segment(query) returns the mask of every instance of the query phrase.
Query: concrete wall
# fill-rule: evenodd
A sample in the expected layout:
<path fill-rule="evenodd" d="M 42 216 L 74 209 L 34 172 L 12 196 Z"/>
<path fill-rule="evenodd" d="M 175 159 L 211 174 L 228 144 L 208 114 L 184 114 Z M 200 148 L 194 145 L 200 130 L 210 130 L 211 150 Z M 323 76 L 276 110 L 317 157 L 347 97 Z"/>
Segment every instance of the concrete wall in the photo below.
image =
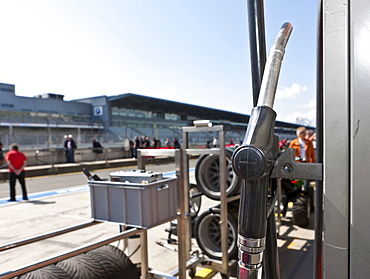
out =
<path fill-rule="evenodd" d="M 65 153 L 63 149 L 46 150 L 39 149 L 41 150 L 29 150 L 23 151 L 27 157 L 29 166 L 66 163 Z M 103 159 L 111 160 L 114 159 L 132 158 L 131 151 L 129 150 L 125 150 L 121 147 L 116 147 L 114 148 L 105 148 L 103 154 Z M 78 162 L 87 162 L 96 160 L 96 154 L 92 152 L 91 148 L 86 149 L 77 149 L 75 152 L 75 160 L 78 164 Z"/>

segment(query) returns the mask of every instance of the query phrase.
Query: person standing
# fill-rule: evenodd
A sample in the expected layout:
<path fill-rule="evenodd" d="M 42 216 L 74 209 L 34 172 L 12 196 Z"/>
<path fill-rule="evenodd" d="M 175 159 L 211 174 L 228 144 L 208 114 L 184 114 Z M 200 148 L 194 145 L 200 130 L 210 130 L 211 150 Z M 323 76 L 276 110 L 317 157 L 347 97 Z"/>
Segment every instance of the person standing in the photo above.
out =
<path fill-rule="evenodd" d="M 135 135 L 133 142 L 133 158 L 137 158 L 137 151 L 140 147 L 140 139 L 136 136 Z"/>
<path fill-rule="evenodd" d="M 93 151 L 96 155 L 96 159 L 98 160 L 102 160 L 103 158 L 103 148 L 99 141 L 94 138 L 92 139 Z"/>
<path fill-rule="evenodd" d="M 181 146 L 177 138 L 175 137 L 174 136 L 173 144 L 175 149 L 180 149 L 181 147 Z"/>
<path fill-rule="evenodd" d="M 295 156 L 302 162 L 312 163 L 316 163 L 316 158 L 315 153 L 312 142 L 310 140 L 306 139 L 306 128 L 304 127 L 298 127 L 296 131 L 297 137 L 297 138 L 292 140 L 289 146 L 289 148 L 294 148 L 296 152 Z"/>
<path fill-rule="evenodd" d="M 65 156 L 68 163 L 69 153 L 68 155 L 68 150 L 66 148 L 68 140 L 68 135 L 64 135 L 64 141 L 63 145 L 65 154 Z"/>
<path fill-rule="evenodd" d="M 10 196 L 9 201 L 16 201 L 16 190 L 15 192 L 16 178 L 21 185 L 23 200 L 28 200 L 28 198 L 25 181 L 25 172 L 24 168 L 26 167 L 27 163 L 27 158 L 24 153 L 20 152 L 17 144 L 13 143 L 10 147 L 10 151 L 6 155 L 6 160 L 8 165 L 9 171 Z"/>
<path fill-rule="evenodd" d="M 166 138 L 165 142 L 165 146 L 168 148 L 172 147 L 171 146 L 171 143 L 170 138 Z"/>
<path fill-rule="evenodd" d="M 212 143 L 214 148 L 218 147 L 218 141 L 216 137 L 213 137 L 213 142 Z"/>
<path fill-rule="evenodd" d="M 74 157 L 74 151 L 77 147 L 77 146 L 73 139 L 73 136 L 70 134 L 64 144 L 64 146 L 66 154 L 67 163 L 73 163 L 75 162 Z"/>
<path fill-rule="evenodd" d="M 206 142 L 206 148 L 211 148 L 211 143 L 209 139 L 207 139 Z"/>

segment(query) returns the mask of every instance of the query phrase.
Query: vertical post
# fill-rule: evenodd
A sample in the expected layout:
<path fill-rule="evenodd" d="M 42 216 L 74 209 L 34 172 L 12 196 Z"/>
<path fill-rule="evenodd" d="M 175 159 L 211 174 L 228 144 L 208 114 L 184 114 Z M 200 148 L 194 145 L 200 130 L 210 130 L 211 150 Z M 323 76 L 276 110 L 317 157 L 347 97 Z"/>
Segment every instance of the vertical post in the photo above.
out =
<path fill-rule="evenodd" d="M 183 189 L 183 200 L 184 202 L 183 209 L 185 213 L 185 257 L 188 261 L 190 257 L 191 245 L 191 230 L 192 232 L 191 225 L 190 204 L 189 187 L 190 183 L 189 182 L 189 163 L 187 151 L 185 150 L 189 148 L 189 136 L 187 132 L 183 132 L 183 148 L 181 150 L 182 154 L 181 159 L 182 164 L 180 169 L 182 169 L 182 183 L 184 183 L 182 187 Z"/>
<path fill-rule="evenodd" d="M 253 98 L 253 107 L 257 106 L 258 99 L 263 75 L 266 62 L 266 46 L 265 37 L 264 14 L 264 8 L 262 0 L 248 0 L 247 3 L 248 23 L 249 31 L 250 53 L 251 67 L 252 80 Z"/>
<path fill-rule="evenodd" d="M 281 208 L 282 198 L 281 193 L 281 179 L 280 177 L 277 181 L 278 185 L 277 186 L 277 205 L 278 203 L 277 210 L 277 221 L 278 225 L 277 230 L 279 235 L 280 230 L 281 220 Z"/>
<path fill-rule="evenodd" d="M 11 125 L 9 125 L 9 143 L 10 145 L 13 141 L 13 126 Z"/>
<path fill-rule="evenodd" d="M 146 161 L 146 157 L 141 155 L 141 152 L 139 148 L 137 151 L 137 157 L 138 169 L 143 170 L 147 169 L 145 167 Z"/>
<path fill-rule="evenodd" d="M 148 241 L 147 230 L 144 230 L 144 231 L 140 233 L 141 247 L 141 278 L 145 279 L 148 278 Z"/>
<path fill-rule="evenodd" d="M 226 159 L 225 144 L 225 132 L 224 127 L 219 133 L 220 154 L 219 158 L 220 172 L 219 176 L 220 182 L 220 194 L 221 226 L 221 238 L 222 264 L 222 268 L 226 273 L 223 275 L 229 276 L 229 272 L 228 241 L 228 218 L 227 213 L 228 215 L 227 192 L 226 194 L 227 187 L 226 183 L 227 175 Z"/>
<path fill-rule="evenodd" d="M 77 144 L 80 145 L 81 145 L 82 140 L 81 137 L 81 129 L 79 126 L 77 129 Z"/>
<path fill-rule="evenodd" d="M 187 157 L 185 149 L 180 149 L 175 151 L 175 156 L 176 172 L 178 179 L 178 198 L 180 202 L 178 225 L 178 242 L 184 244 L 178 246 L 179 251 L 178 255 L 179 269 L 179 278 L 186 278 L 186 263 L 189 258 L 190 254 L 190 237 L 189 200 L 189 189 L 188 178 Z"/>
<path fill-rule="evenodd" d="M 276 223 L 275 210 L 275 206 L 273 205 L 272 211 L 267 219 L 267 223 L 266 246 L 266 253 L 264 253 L 264 263 L 263 268 L 264 266 L 263 273 L 265 278 L 272 279 L 279 279 L 280 277 L 279 257 L 277 244 Z M 271 179 L 274 181 L 271 183 L 280 183 L 276 179 Z M 278 203 L 279 207 L 281 205 Z"/>
<path fill-rule="evenodd" d="M 322 5 L 322 1 L 319 2 L 318 21 L 317 60 L 317 88 L 316 103 L 317 101 L 316 110 L 316 132 L 317 136 L 316 145 L 316 151 L 317 163 L 323 163 L 323 38 Z M 323 239 L 322 241 L 323 233 L 323 181 L 316 181 L 315 202 L 315 232 L 314 255 L 314 278 L 320 279 L 323 278 Z"/>
<path fill-rule="evenodd" d="M 350 82 L 350 73 L 353 68 L 354 62 L 349 57 L 351 43 L 349 35 L 355 30 L 349 25 L 349 14 L 351 9 L 352 1 L 343 1 L 340 6 L 334 1 L 323 1 L 323 75 L 324 79 L 323 88 L 323 126 L 323 146 L 325 147 L 323 161 L 324 184 L 323 188 L 324 210 L 323 251 L 324 259 L 323 278 L 337 278 L 341 277 L 352 278 L 349 274 L 350 227 L 354 225 L 350 223 L 349 201 L 351 193 L 350 188 L 350 144 L 351 140 L 350 103 L 351 94 L 355 95 L 358 92 L 349 92 L 353 86 Z M 362 156 L 367 149 L 364 145 L 358 156 Z M 362 106 L 367 102 L 362 99 Z M 368 8 L 363 8 L 362 11 L 368 11 Z M 364 77 L 363 82 L 368 78 Z M 361 162 L 365 165 L 366 161 Z"/>

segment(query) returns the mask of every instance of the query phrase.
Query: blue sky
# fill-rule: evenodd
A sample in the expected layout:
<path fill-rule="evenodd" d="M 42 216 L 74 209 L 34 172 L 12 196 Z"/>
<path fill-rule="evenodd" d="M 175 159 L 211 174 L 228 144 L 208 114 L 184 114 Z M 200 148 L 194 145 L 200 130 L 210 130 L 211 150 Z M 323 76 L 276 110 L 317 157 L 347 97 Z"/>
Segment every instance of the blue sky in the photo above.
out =
<path fill-rule="evenodd" d="M 17 96 L 32 96 L 45 93 L 65 94 L 65 100 L 103 95 L 115 95 L 129 92 L 149 96 L 242 113 L 249 114 L 252 108 L 252 100 L 246 0 L 106 0 L 102 1 L 82 0 L 32 0 L 0 0 L 0 35 L 2 39 L 0 46 L 0 82 L 15 84 Z M 315 126 L 316 61 L 317 1 L 277 0 L 266 0 L 264 4 L 267 45 L 269 51 L 282 24 L 287 21 L 293 23 L 293 31 L 287 47 L 279 81 L 275 106 L 278 120 L 296 123 L 297 119 L 307 119 Z"/>

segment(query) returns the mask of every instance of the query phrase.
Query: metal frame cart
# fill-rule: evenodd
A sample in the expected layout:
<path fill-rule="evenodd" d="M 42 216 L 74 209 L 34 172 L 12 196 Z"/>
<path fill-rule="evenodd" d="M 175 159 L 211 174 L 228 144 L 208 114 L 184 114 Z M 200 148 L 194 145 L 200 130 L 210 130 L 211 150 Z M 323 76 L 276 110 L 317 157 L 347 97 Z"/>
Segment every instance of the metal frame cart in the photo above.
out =
<path fill-rule="evenodd" d="M 145 171 L 146 156 L 175 156 L 176 173 L 178 180 L 178 190 L 179 188 L 178 199 L 179 214 L 178 221 L 178 240 L 179 244 L 178 255 L 178 270 L 166 275 L 166 279 L 177 276 L 180 278 L 186 278 L 186 271 L 200 265 L 221 273 L 224 277 L 228 278 L 232 266 L 236 265 L 237 261 L 232 259 L 229 263 L 228 252 L 228 235 L 227 202 L 240 197 L 238 196 L 228 198 L 226 191 L 227 168 L 225 163 L 226 159 L 225 146 L 225 129 L 223 125 L 218 125 L 214 126 L 203 126 L 183 127 L 183 148 L 175 150 L 173 149 L 141 149 L 138 153 L 138 168 Z M 191 221 L 188 213 L 189 209 L 189 154 L 194 155 L 211 154 L 219 154 L 220 166 L 220 181 L 221 239 L 222 260 L 207 259 L 197 253 L 191 253 L 190 240 L 191 242 Z M 204 149 L 189 149 L 189 133 L 196 132 L 219 132 L 219 142 L 220 148 Z M 146 278 L 143 274 L 149 274 L 147 243 L 147 231 L 141 232 L 142 244 L 141 268 L 142 277 Z M 162 277 L 163 274 L 150 271 L 151 275 Z"/>

